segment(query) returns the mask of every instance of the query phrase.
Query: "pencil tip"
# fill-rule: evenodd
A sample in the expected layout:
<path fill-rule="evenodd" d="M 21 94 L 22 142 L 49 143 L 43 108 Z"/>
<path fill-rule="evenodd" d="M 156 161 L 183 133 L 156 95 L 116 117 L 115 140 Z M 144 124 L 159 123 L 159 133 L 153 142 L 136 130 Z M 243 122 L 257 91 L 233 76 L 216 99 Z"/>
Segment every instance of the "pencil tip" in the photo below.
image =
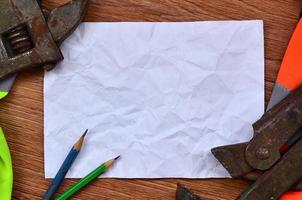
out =
<path fill-rule="evenodd" d="M 115 158 L 114 159 L 115 161 L 119 159 L 121 156 L 120 155 Z"/>
<path fill-rule="evenodd" d="M 83 137 L 85 137 L 88 131 L 88 129 L 86 129 L 82 136 Z"/>
<path fill-rule="evenodd" d="M 84 139 L 88 131 L 88 130 L 87 128 L 83 134 L 74 145 L 73 148 L 77 150 L 78 151 L 81 149 Z"/>

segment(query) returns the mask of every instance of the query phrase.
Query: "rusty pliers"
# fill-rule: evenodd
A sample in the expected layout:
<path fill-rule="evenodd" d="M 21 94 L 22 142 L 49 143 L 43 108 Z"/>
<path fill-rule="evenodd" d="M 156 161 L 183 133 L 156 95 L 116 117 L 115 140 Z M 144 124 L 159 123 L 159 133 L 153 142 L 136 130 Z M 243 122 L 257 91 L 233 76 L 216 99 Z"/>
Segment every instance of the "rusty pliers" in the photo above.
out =
<path fill-rule="evenodd" d="M 72 33 L 81 21 L 87 8 L 88 0 L 74 0 L 64 5 L 50 11 L 41 8 L 41 1 L 35 0 L 2 0 L 0 3 L 0 85 L 0 99 L 6 96 L 14 82 L 17 73 L 26 69 L 33 67 L 44 67 L 44 69 L 49 70 L 53 68 L 57 62 L 61 61 L 63 58 L 62 54 L 59 48 L 60 44 Z"/>

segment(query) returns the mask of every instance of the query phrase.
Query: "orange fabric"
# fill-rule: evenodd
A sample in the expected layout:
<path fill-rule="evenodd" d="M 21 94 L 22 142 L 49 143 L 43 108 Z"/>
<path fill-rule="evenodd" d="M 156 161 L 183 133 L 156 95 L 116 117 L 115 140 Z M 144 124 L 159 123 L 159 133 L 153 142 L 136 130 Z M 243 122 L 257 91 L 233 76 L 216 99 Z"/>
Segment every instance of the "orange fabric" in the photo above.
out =
<path fill-rule="evenodd" d="M 299 192 L 299 191 L 295 192 L 288 192 L 279 199 L 280 200 L 302 200 L 302 191 Z"/>
<path fill-rule="evenodd" d="M 293 35 L 291 39 L 284 57 L 282 63 L 277 79 L 277 82 L 286 88 L 290 90 L 294 90 L 295 89 L 302 84 L 302 18 L 301 18 Z"/>

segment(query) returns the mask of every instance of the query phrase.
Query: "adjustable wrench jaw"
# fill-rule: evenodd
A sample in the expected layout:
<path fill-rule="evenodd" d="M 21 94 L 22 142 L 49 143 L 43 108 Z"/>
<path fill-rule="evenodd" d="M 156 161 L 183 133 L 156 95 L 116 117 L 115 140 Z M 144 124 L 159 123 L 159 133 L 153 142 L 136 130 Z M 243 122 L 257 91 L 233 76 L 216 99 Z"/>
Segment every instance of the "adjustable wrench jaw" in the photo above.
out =
<path fill-rule="evenodd" d="M 17 0 L 2 0 L 0 4 L 0 9 L 4 12 L 0 12 L 0 34 L 1 38 L 0 43 L 0 78 L 2 80 L 8 76 L 31 67 L 34 67 L 42 65 L 46 63 L 55 63 L 63 59 L 63 57 L 58 47 L 52 37 L 40 7 L 36 0 L 19 1 Z"/>
<path fill-rule="evenodd" d="M 86 9 L 88 4 L 88 0 L 73 0 L 70 2 L 60 7 L 54 9 L 50 11 L 48 16 L 47 18 L 47 22 L 48 26 L 53 38 L 59 46 L 72 32 L 73 32 L 82 20 L 85 14 Z"/>
<path fill-rule="evenodd" d="M 4 0 L 0 2 L 0 9 L 4 11 L 0 13 L 0 87 L 0 99 L 6 96 L 13 85 L 16 73 L 32 67 L 43 67 L 48 70 L 53 68 L 56 63 L 63 59 L 63 57 L 58 46 L 74 31 L 83 18 L 87 8 L 88 0 L 73 0 L 66 4 L 50 11 L 44 10 L 41 9 L 41 0 L 29 0 L 25 1 L 19 0 Z"/>

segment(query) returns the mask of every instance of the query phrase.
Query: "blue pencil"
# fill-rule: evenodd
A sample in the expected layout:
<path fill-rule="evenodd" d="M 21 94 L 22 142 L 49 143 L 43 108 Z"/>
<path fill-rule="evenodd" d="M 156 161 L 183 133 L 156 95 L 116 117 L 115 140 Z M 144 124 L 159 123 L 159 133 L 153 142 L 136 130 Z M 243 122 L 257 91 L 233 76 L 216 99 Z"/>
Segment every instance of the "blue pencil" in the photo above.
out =
<path fill-rule="evenodd" d="M 49 187 L 43 197 L 43 200 L 51 200 L 52 198 L 55 194 L 61 184 L 72 164 L 76 158 L 79 153 L 83 143 L 85 135 L 87 134 L 88 130 L 86 130 L 79 140 L 75 143 L 73 147 L 68 154 L 60 168 L 55 177 L 52 183 Z"/>

